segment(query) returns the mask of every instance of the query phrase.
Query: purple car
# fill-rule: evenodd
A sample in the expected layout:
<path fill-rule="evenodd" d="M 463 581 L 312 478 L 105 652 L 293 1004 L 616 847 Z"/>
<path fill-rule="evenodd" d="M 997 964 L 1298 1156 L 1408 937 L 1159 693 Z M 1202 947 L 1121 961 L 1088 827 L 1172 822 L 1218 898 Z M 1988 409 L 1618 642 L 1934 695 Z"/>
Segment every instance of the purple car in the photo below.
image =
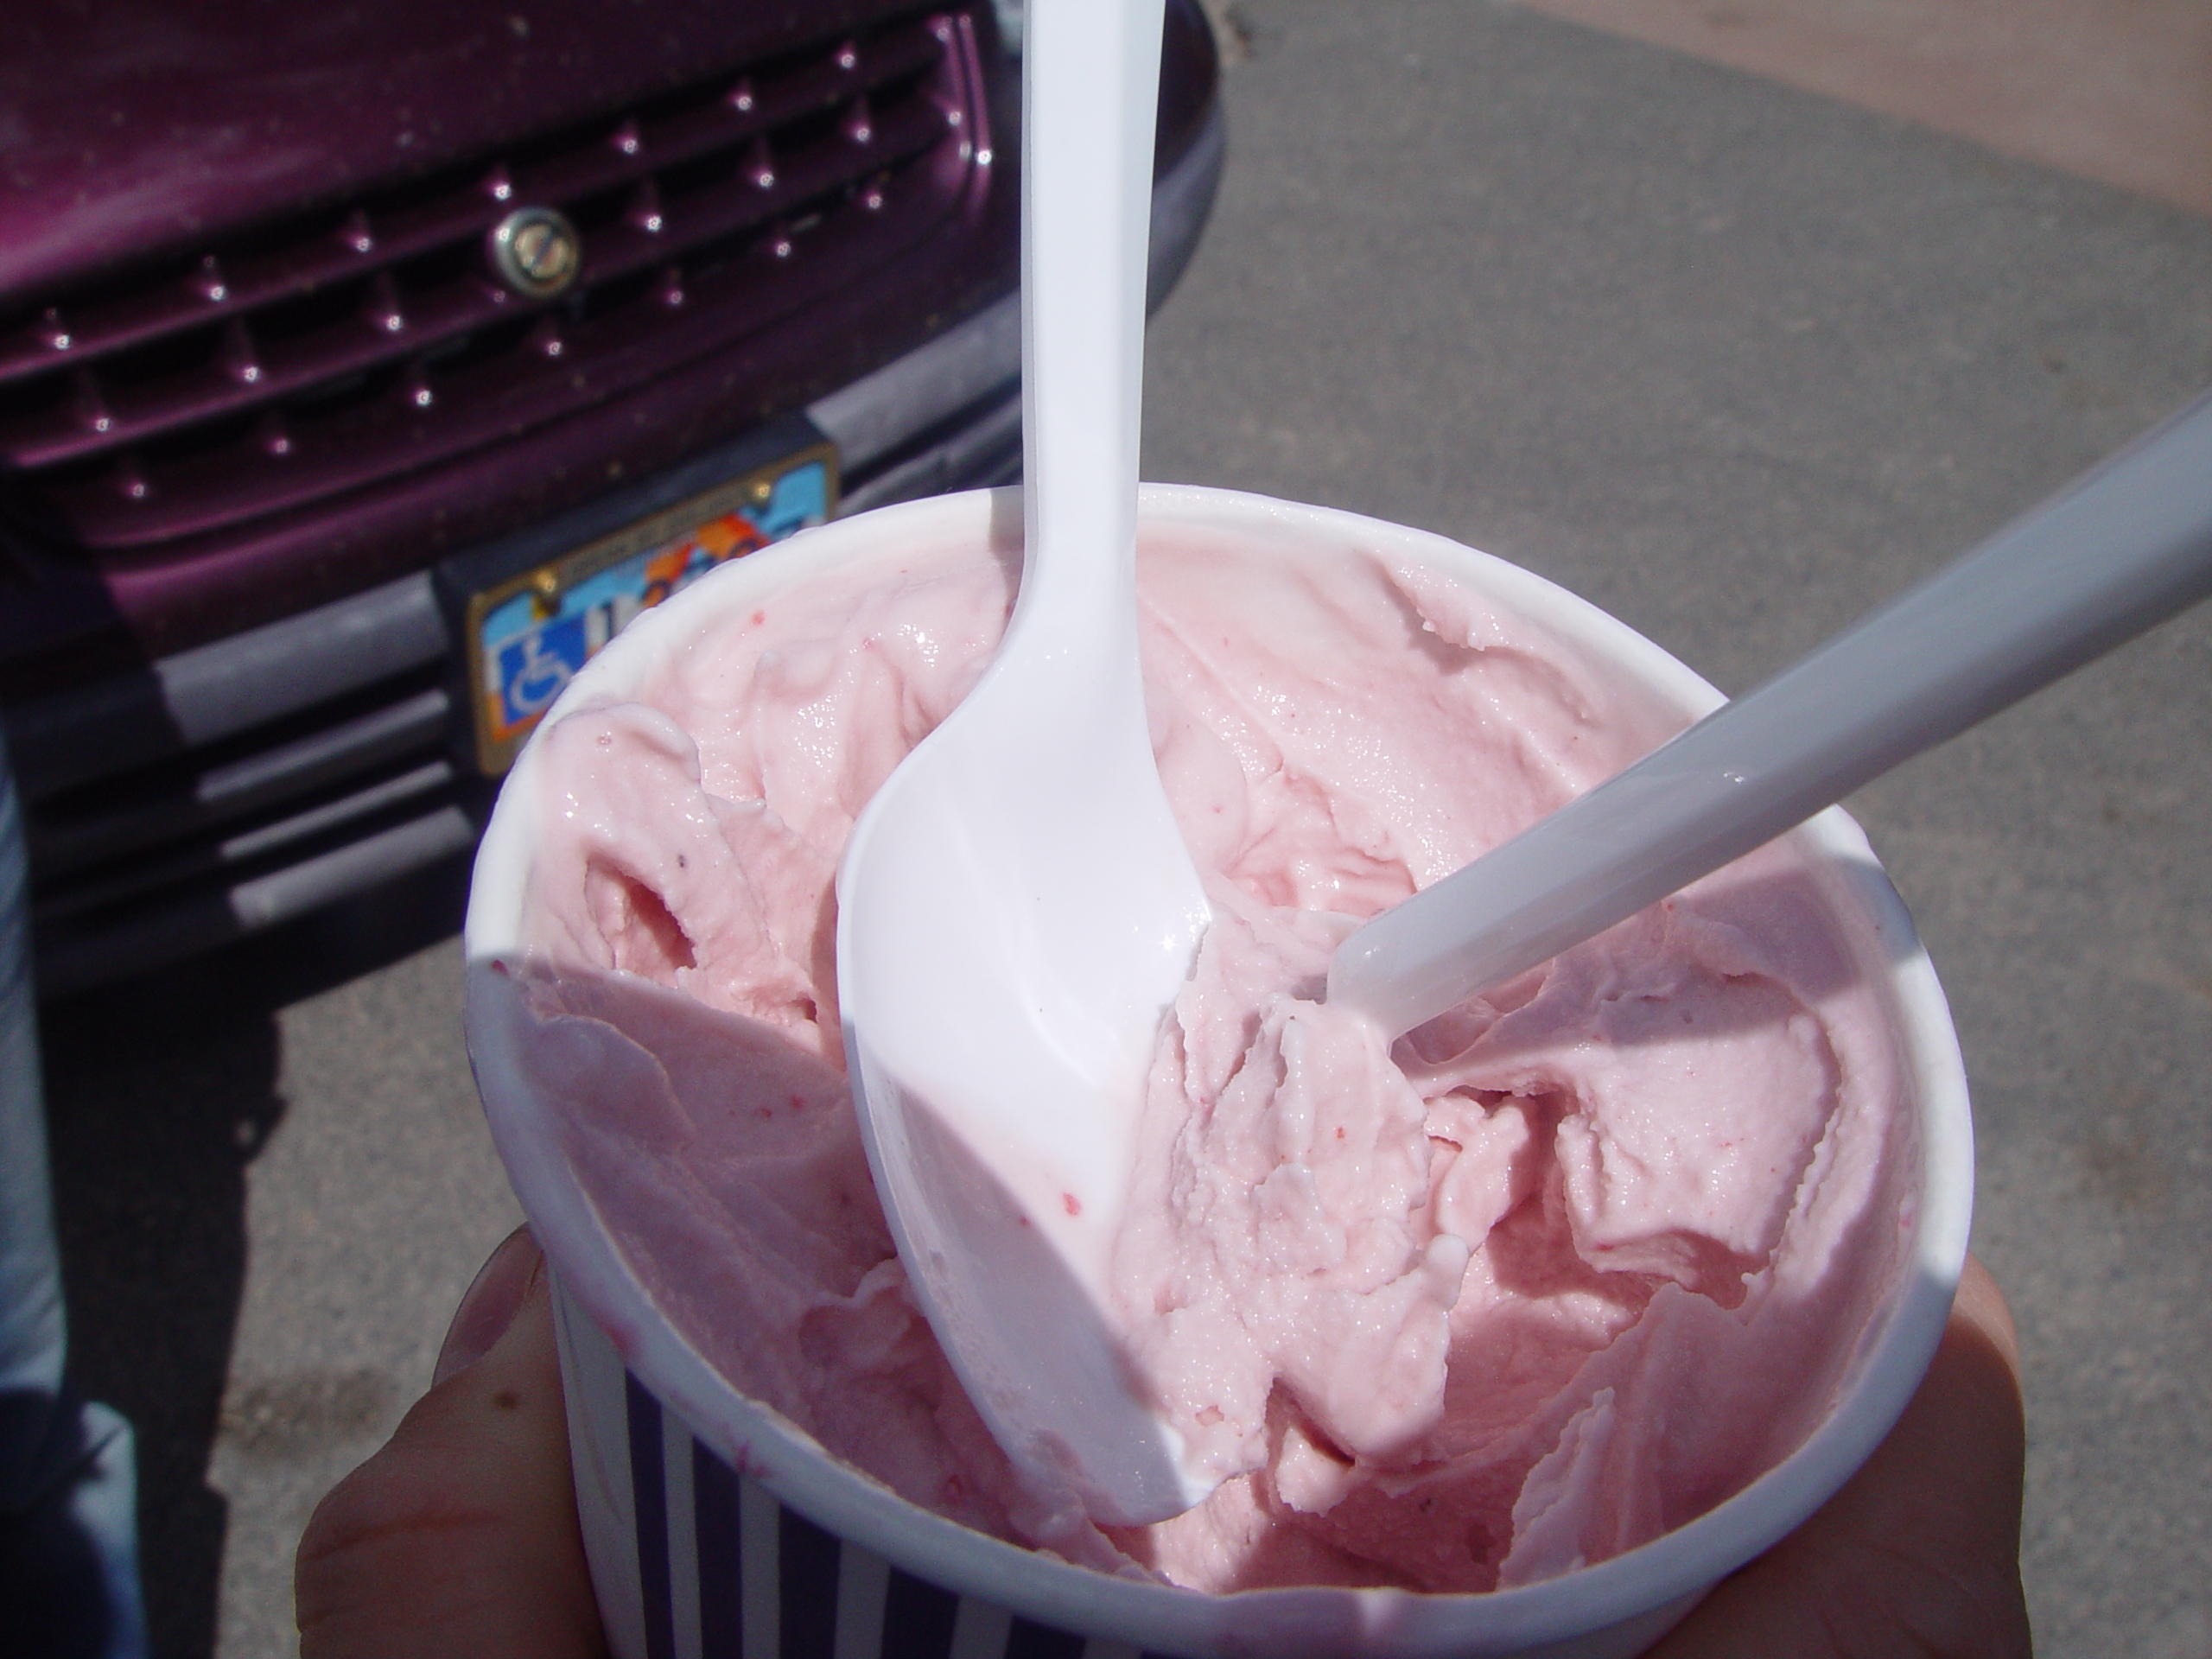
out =
<path fill-rule="evenodd" d="M 41 989 L 64 992 L 188 956 L 459 854 L 473 844 L 493 779 L 574 667 L 632 614 L 715 564 L 832 514 L 1018 474 L 1018 3 L 855 0 L 398 0 L 339 10 L 238 0 L 127 0 L 88 7 L 14 7 L 0 21 L 0 715 L 28 814 Z M 1154 301 L 1180 273 L 1206 217 L 1224 156 L 1212 37 L 1192 0 L 1170 0 L 1159 126 L 1153 258 Z"/>

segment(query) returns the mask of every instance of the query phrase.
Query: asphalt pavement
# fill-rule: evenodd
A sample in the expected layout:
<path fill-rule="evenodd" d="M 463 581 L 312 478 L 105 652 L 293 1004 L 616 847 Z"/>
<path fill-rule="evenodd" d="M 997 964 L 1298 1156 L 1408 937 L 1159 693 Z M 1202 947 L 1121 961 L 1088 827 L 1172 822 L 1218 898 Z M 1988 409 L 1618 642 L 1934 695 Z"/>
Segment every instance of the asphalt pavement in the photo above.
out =
<path fill-rule="evenodd" d="M 1743 690 L 2212 384 L 2212 220 L 1806 92 L 1489 0 L 1236 0 L 1229 170 L 1205 244 L 1149 336 L 1145 474 L 1308 499 L 1410 522 L 1515 559 L 1613 610 L 1729 691 Z M 1975 1094 L 1980 1172 L 1975 1243 L 2014 1302 L 2025 1357 L 2031 1444 L 2024 1559 L 2039 1652 L 2059 1659 L 2212 1656 L 2212 1328 L 2205 1319 L 2212 1221 L 2212 613 L 2167 626 L 1868 790 L 1852 804 L 1916 916 L 1952 1001 Z M 48 1027 L 61 1212 L 83 1379 L 141 1422 L 154 1617 L 167 1655 L 255 1659 L 289 1652 L 289 1553 L 317 1495 L 375 1446 L 423 1386 L 454 1300 L 516 1214 L 483 1133 L 459 1036 L 458 872 L 194 969 L 54 1009 Z"/>

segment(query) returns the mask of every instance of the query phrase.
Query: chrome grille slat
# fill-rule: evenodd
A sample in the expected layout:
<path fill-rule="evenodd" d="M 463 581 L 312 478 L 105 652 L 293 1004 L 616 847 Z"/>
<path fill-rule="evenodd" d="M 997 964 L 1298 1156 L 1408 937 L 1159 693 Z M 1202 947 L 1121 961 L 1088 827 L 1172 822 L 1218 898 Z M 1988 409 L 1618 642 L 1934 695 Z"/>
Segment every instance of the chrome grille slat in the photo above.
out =
<path fill-rule="evenodd" d="M 282 849 L 302 843 L 344 826 L 397 808 L 452 784 L 456 775 L 449 760 L 437 758 L 339 798 L 216 842 L 187 847 L 165 858 L 130 864 L 108 875 L 62 884 L 34 897 L 34 919 L 40 925 L 48 925 L 200 877 L 239 868 Z"/>
<path fill-rule="evenodd" d="M 299 740 L 203 771 L 179 791 L 143 798 L 135 791 L 127 802 L 106 810 L 65 813 L 52 806 L 33 815 L 29 823 L 31 856 L 42 880 L 62 877 L 99 861 L 137 853 L 311 793 L 355 773 L 391 762 L 413 751 L 436 752 L 445 741 L 451 704 L 445 690 L 434 688 Z"/>
<path fill-rule="evenodd" d="M 454 781 L 457 774 L 449 760 L 434 760 L 362 791 L 284 820 L 225 839 L 216 850 L 225 864 L 243 863 L 438 789 Z"/>
<path fill-rule="evenodd" d="M 48 531 L 94 548 L 145 548 L 289 508 L 444 459 L 612 396 L 665 365 L 644 343 L 679 309 L 696 357 L 704 312 L 733 340 L 788 304 L 773 256 L 845 258 L 873 238 L 885 259 L 957 205 L 971 155 L 964 118 L 979 111 L 966 14 L 917 12 L 683 89 L 553 137 L 452 168 L 404 203 L 366 198 L 303 219 L 289 245 L 268 232 L 150 271 L 142 289 L 59 298 L 0 333 L 0 463 L 19 502 Z M 480 252 L 487 231 L 513 206 L 557 205 L 578 223 L 585 245 L 577 287 L 550 305 L 521 300 L 490 279 Z M 750 256 L 747 238 L 771 243 L 766 260 Z M 759 304 L 728 303 L 748 286 Z"/>
<path fill-rule="evenodd" d="M 41 924 L 38 976 L 41 996 L 60 995 L 175 962 L 254 931 L 273 927 L 381 880 L 393 880 L 463 852 L 474 841 L 474 824 L 461 806 L 448 804 L 290 865 L 240 880 L 232 873 L 166 896 L 158 908 Z"/>

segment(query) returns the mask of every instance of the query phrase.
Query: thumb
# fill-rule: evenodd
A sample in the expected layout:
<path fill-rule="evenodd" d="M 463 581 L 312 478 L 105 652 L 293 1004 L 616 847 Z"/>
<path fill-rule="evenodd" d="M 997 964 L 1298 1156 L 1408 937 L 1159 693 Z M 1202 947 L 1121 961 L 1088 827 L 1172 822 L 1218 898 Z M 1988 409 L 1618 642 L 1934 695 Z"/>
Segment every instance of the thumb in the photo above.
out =
<path fill-rule="evenodd" d="M 2016 1337 L 2000 1291 L 1980 1263 L 1969 1258 L 1946 1332 L 1922 1385 L 1887 1439 L 1827 1504 L 1772 1550 L 1721 1584 L 1649 1659 L 1868 1659 L 1905 1653 L 1957 1656 L 1961 1659 L 2019 1659 L 2031 1649 L 2018 1563 L 2024 1440 Z"/>
<path fill-rule="evenodd" d="M 497 1250 L 457 1313 L 433 1389 L 407 1414 L 388 1444 L 324 1497 L 302 1537 L 296 1564 L 296 1599 L 302 1659 L 583 1659 L 605 1649 L 577 1527 L 548 1282 L 535 1243 L 520 1230 Z"/>

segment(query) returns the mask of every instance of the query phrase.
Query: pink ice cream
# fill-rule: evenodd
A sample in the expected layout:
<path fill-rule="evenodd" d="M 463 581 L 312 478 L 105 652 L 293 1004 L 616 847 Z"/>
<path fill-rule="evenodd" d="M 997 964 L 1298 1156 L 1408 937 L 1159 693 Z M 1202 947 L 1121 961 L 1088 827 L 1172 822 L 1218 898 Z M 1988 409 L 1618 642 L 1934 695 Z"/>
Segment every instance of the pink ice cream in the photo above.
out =
<path fill-rule="evenodd" d="M 555 1109 L 575 1170 L 651 1296 L 730 1380 L 905 1497 L 975 1527 L 1095 1565 L 1215 1591 L 1300 1582 L 1474 1591 L 1546 1578 L 1629 1548 L 1701 1513 L 1788 1455 L 1832 1404 L 1870 1313 L 1895 1280 L 1911 1208 L 1898 1058 L 1859 939 L 1820 870 L 1783 842 L 1399 1042 L 1319 1001 L 1329 952 L 1359 919 L 1457 868 L 1648 750 L 1681 723 L 1578 645 L 1419 568 L 1354 551 L 1324 559 L 1199 534 L 1145 547 L 1141 569 L 1147 691 L 1162 773 L 1217 912 L 1156 1058 L 1109 1317 L 1166 1415 L 1227 1479 L 1205 1504 L 1159 1526 L 1102 1531 L 1014 1478 L 915 1308 L 869 1179 L 843 1074 L 833 970 L 834 868 L 868 794 L 972 683 L 1005 621 L 1014 569 L 1007 556 L 944 550 L 778 594 L 726 637 L 662 661 L 631 702 L 573 712 L 541 735 L 543 823 L 524 926 L 535 1085 Z"/>

